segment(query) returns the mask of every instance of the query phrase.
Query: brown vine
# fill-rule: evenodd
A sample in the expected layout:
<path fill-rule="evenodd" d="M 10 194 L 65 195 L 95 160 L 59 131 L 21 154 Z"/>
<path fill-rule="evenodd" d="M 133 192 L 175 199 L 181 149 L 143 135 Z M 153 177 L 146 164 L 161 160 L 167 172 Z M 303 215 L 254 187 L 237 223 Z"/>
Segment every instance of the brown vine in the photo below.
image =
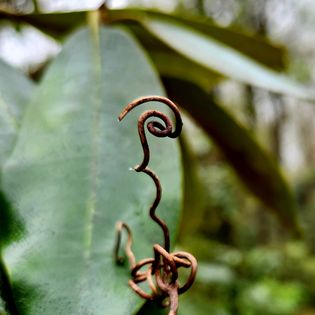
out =
<path fill-rule="evenodd" d="M 149 210 L 150 217 L 160 226 L 163 232 L 164 240 L 164 246 L 157 244 L 153 245 L 154 258 L 146 258 L 136 263 L 136 259 L 132 250 L 132 233 L 130 228 L 125 222 L 119 221 L 116 225 L 116 240 L 114 252 L 116 264 L 122 264 L 126 258 L 119 255 L 121 243 L 121 236 L 124 229 L 128 237 L 124 250 L 129 262 L 131 273 L 131 278 L 129 282 L 130 287 L 141 297 L 148 300 L 158 300 L 163 307 L 169 307 L 169 315 L 176 315 L 178 308 L 178 296 L 188 290 L 194 282 L 197 270 L 197 262 L 194 256 L 186 252 L 181 251 L 170 254 L 170 240 L 168 227 L 164 221 L 156 215 L 156 210 L 160 202 L 162 194 L 162 190 L 160 182 L 157 176 L 148 166 L 150 159 L 150 151 L 145 132 L 145 124 L 148 131 L 153 135 L 159 137 L 177 138 L 180 134 L 182 129 L 182 120 L 177 106 L 170 99 L 160 96 L 147 96 L 139 98 L 128 104 L 119 116 L 119 122 L 134 108 L 142 104 L 153 101 L 164 103 L 172 110 L 175 116 L 176 125 L 174 129 L 172 121 L 163 113 L 156 110 L 148 110 L 141 114 L 138 120 L 138 131 L 143 151 L 143 158 L 142 162 L 134 167 L 134 171 L 146 173 L 153 181 L 156 187 L 156 197 Z M 178 269 L 182 267 L 185 268 L 190 268 L 190 274 L 186 282 L 181 286 L 178 279 Z M 151 289 L 149 293 L 140 288 L 139 284 L 146 281 Z M 146 121 L 150 118 L 159 118 L 164 124 L 158 121 L 149 121 L 146 125 Z M 148 268 L 144 271 L 140 271 L 146 266 Z"/>

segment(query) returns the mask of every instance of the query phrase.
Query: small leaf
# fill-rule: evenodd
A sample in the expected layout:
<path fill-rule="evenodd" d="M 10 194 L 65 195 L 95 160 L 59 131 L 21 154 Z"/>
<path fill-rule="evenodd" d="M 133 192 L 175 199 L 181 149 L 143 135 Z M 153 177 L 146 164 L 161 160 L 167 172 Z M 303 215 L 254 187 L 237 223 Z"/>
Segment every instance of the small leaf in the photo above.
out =
<path fill-rule="evenodd" d="M 116 266 L 113 259 L 116 221 L 122 220 L 128 223 L 133 231 L 134 241 L 133 248 L 137 259 L 153 256 L 152 244 L 162 242 L 163 236 L 159 228 L 149 217 L 148 210 L 155 196 L 155 186 L 145 174 L 127 171 L 142 160 L 142 152 L 137 131 L 137 119 L 141 109 L 134 111 L 118 125 L 117 116 L 127 103 L 140 96 L 151 94 L 164 94 L 161 84 L 137 43 L 123 30 L 109 27 L 101 30 L 99 34 L 83 29 L 73 35 L 65 45 L 64 49 L 51 65 L 35 95 L 26 113 L 18 140 L 12 155 L 4 167 L 3 188 L 14 207 L 15 212 L 24 224 L 24 233 L 20 239 L 4 248 L 3 258 L 10 276 L 19 312 L 24 315 L 97 315 L 110 314 L 117 315 L 134 313 L 143 302 L 128 286 L 129 272 L 128 266 Z M 181 177 L 178 145 L 173 139 L 160 139 L 149 137 L 152 154 L 151 168 L 159 175 L 163 189 L 163 198 L 157 213 L 169 224 L 172 236 L 176 230 L 179 214 Z M 155 103 L 152 108 L 160 108 Z"/>
<path fill-rule="evenodd" d="M 200 88 L 187 82 L 171 79 L 165 79 L 164 82 L 169 96 L 177 102 L 187 110 L 198 124 L 202 127 L 215 142 L 223 152 L 227 160 L 234 169 L 247 188 L 272 210 L 284 224 L 298 234 L 300 230 L 297 218 L 296 202 L 294 197 L 278 166 L 274 161 L 261 147 L 250 134 L 247 130 L 235 121 L 232 116 L 214 102 L 212 98 Z"/>
<path fill-rule="evenodd" d="M 236 50 L 183 24 L 175 22 L 169 19 L 148 18 L 143 21 L 143 25 L 156 36 L 161 40 L 179 53 L 201 65 L 224 76 L 279 93 L 286 94 L 308 100 L 315 100 L 315 95 L 314 91 L 303 86 L 284 75 L 273 71 Z"/>

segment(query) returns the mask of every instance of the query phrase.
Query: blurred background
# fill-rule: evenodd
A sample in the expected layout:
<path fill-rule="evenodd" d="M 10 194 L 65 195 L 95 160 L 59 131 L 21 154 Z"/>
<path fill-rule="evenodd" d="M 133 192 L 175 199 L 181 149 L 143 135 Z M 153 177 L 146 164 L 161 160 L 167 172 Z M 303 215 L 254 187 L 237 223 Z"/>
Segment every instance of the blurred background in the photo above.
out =
<path fill-rule="evenodd" d="M 240 125 L 245 127 L 259 144 L 269 153 L 279 166 L 284 177 L 288 182 L 298 209 L 299 220 L 302 227 L 302 237 L 296 237 L 276 219 L 272 212 L 245 187 L 240 172 L 236 172 L 214 142 L 191 118 L 189 114 L 185 114 L 185 133 L 181 141 L 182 149 L 185 154 L 183 161 L 185 169 L 185 190 L 184 209 L 177 247 L 190 251 L 198 258 L 200 265 L 197 281 L 192 291 L 180 299 L 182 314 L 243 315 L 315 315 L 315 237 L 313 229 L 315 222 L 315 109 L 314 104 L 286 96 L 282 96 L 227 79 L 215 86 L 211 91 L 212 96 Z M 259 38 L 266 37 L 284 51 L 284 66 L 291 77 L 304 84 L 315 85 L 315 2 L 311 0 L 156 0 L 113 0 L 107 2 L 108 8 L 138 7 L 156 9 L 164 12 L 205 16 L 217 24 Z M 0 21 L 0 57 L 36 79 L 40 70 L 60 49 L 60 43 L 31 26 L 13 24 L 7 21 Z M 50 12 L 84 10 L 97 8 L 102 2 L 94 0 L 86 1 L 47 0 L 29 1 L 25 0 L 9 1 L 0 0 L 0 4 L 23 13 L 30 13 L 35 11 Z M 151 306 L 147 304 L 139 314 L 146 314 Z M 255 186 L 259 189 L 260 182 L 254 182 Z"/>

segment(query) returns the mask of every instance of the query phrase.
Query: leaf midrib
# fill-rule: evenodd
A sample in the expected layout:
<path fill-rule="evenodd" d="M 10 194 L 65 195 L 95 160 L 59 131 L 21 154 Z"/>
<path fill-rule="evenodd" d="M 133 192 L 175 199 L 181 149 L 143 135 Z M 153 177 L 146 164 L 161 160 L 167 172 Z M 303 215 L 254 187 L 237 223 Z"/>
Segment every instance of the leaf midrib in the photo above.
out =
<path fill-rule="evenodd" d="M 99 152 L 98 138 L 100 133 L 100 120 L 101 98 L 100 88 L 101 76 L 101 59 L 99 37 L 99 29 L 97 29 L 97 34 L 93 33 L 96 30 L 91 30 L 92 44 L 93 54 L 92 58 L 93 66 L 93 75 L 96 83 L 93 88 L 92 99 L 92 136 L 91 151 L 90 176 L 89 180 L 90 184 L 89 194 L 86 206 L 86 222 L 84 234 L 84 255 L 86 267 L 89 265 L 91 258 L 91 250 L 93 238 L 93 225 L 96 209 L 97 173 L 97 163 Z"/>

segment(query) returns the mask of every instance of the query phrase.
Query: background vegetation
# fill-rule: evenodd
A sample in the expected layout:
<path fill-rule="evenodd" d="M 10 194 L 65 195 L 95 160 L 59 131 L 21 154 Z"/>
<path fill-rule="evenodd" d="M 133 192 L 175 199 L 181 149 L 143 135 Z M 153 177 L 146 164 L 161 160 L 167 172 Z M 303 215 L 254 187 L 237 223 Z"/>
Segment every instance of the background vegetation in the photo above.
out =
<path fill-rule="evenodd" d="M 113 226 L 118 218 L 130 222 L 135 233 L 135 251 L 139 259 L 150 255 L 157 234 L 151 225 L 145 227 L 147 206 L 153 195 L 145 180 L 125 173 L 129 166 L 137 163 L 140 155 L 136 135 L 132 137 L 134 127 L 129 120 L 123 127 L 108 123 L 128 101 L 143 94 L 163 94 L 163 87 L 169 97 L 178 103 L 184 115 L 184 129 L 180 142 L 183 168 L 179 167 L 180 156 L 176 146 L 168 142 L 154 142 L 153 147 L 164 159 L 153 162 L 161 178 L 165 193 L 162 213 L 172 227 L 172 237 L 177 239 L 176 247 L 189 251 L 197 257 L 200 265 L 196 283 L 191 291 L 180 297 L 180 314 L 249 315 L 315 315 L 315 249 L 313 227 L 315 223 L 314 194 L 315 185 L 313 125 L 315 92 L 309 88 L 314 82 L 314 41 L 315 9 L 313 1 L 236 0 L 113 1 L 96 12 L 102 1 L 71 2 L 67 1 L 0 1 L 0 109 L 2 186 L 0 218 L 1 269 L 0 282 L 0 314 L 151 314 L 164 312 L 149 303 L 141 307 L 142 303 L 127 287 L 128 271 L 112 264 Z M 91 219 L 84 209 L 89 209 L 88 185 L 94 185 L 97 218 Z M 93 246 L 80 241 L 80 235 L 90 234 L 81 223 L 94 222 Z M 181 176 L 184 184 L 181 214 L 179 209 Z M 87 268 L 85 253 L 83 249 L 90 248 L 91 259 Z M 90 130 L 95 123 L 101 126 L 99 135 Z M 91 30 L 77 33 L 76 29 L 85 25 Z M 89 163 L 96 165 L 95 171 L 88 168 Z M 118 28 L 110 31 L 108 24 Z M 76 163 L 70 159 L 80 156 Z"/>

